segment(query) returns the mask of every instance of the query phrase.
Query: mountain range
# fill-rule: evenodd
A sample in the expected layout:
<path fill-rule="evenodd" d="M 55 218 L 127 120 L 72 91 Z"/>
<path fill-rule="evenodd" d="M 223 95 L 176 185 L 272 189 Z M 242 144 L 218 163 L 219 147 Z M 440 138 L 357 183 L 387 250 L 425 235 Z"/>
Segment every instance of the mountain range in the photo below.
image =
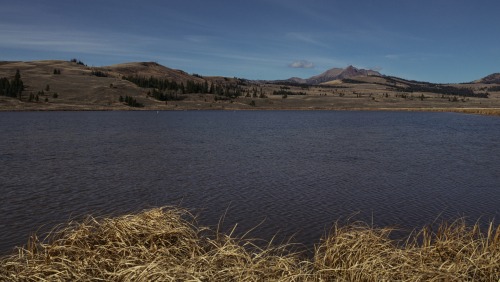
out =
<path fill-rule="evenodd" d="M 379 72 L 371 70 L 359 69 L 351 65 L 345 68 L 333 68 L 326 71 L 318 75 L 316 75 L 306 79 L 301 78 L 293 77 L 287 80 L 288 82 L 304 84 L 316 85 L 337 80 L 349 79 L 357 77 L 378 76 L 383 76 Z"/>
<path fill-rule="evenodd" d="M 313 85 L 326 84 L 340 80 L 347 79 L 352 79 L 356 78 L 373 76 L 378 77 L 384 77 L 386 76 L 377 71 L 364 69 L 360 69 L 351 65 L 345 68 L 333 68 L 326 71 L 318 75 L 313 76 L 309 78 L 304 79 L 304 78 L 293 77 L 281 82 L 289 82 L 293 83 Z M 500 84 L 500 73 L 494 73 L 487 76 L 470 83 L 498 84 Z"/>

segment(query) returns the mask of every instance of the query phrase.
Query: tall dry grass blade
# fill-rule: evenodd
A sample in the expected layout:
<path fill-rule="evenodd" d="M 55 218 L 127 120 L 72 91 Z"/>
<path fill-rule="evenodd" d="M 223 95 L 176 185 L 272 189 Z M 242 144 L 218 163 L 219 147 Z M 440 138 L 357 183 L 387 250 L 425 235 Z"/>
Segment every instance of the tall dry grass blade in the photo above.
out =
<path fill-rule="evenodd" d="M 228 281 L 498 281 L 500 277 L 500 227 L 491 223 L 484 234 L 478 224 L 467 226 L 463 218 L 450 223 L 442 222 L 433 233 L 431 225 L 414 232 L 405 240 L 397 241 L 390 239 L 392 228 L 376 228 L 369 224 L 354 222 L 342 226 L 338 221 L 315 247 L 313 258 L 305 257 L 302 253 L 293 251 L 289 243 L 275 245 L 270 242 L 263 246 L 256 244 L 255 239 L 247 238 L 248 232 L 239 238 L 233 237 L 237 225 L 227 234 L 197 225 L 195 218 L 189 211 L 174 207 L 165 207 L 113 218 L 88 218 L 79 223 L 73 222 L 58 229 L 41 241 L 36 235 L 31 236 L 25 248 L 19 248 L 18 252 L 0 260 L 0 281 Z"/>

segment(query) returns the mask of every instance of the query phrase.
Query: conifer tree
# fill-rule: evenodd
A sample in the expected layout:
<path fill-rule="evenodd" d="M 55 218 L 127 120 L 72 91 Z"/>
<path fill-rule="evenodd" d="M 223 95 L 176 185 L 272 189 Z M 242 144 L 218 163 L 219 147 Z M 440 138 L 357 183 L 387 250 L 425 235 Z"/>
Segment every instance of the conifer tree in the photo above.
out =
<path fill-rule="evenodd" d="M 9 81 L 7 78 L 4 78 L 0 79 L 0 95 L 2 95 L 20 99 L 21 101 L 22 96 L 22 92 L 24 89 L 24 85 L 21 79 L 21 76 L 19 70 L 17 70 L 15 75 L 13 79 Z"/>
<path fill-rule="evenodd" d="M 210 86 L 209 94 L 210 92 L 210 94 L 214 94 L 215 90 L 213 81 Z"/>

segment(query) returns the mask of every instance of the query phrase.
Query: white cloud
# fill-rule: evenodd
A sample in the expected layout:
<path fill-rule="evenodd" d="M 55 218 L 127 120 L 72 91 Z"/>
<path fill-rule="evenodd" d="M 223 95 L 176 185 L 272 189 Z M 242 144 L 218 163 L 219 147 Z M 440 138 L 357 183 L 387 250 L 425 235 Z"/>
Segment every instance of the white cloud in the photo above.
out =
<path fill-rule="evenodd" d="M 289 64 L 288 66 L 292 68 L 313 68 L 315 67 L 313 63 L 309 61 L 305 60 L 298 60 L 300 61 L 295 61 Z"/>

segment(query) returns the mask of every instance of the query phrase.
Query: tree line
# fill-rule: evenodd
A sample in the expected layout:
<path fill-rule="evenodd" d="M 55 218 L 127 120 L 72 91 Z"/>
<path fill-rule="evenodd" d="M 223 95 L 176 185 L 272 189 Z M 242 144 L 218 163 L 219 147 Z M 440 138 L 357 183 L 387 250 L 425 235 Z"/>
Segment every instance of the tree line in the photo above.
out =
<path fill-rule="evenodd" d="M 70 60 L 70 62 L 75 63 L 79 65 L 86 66 L 86 64 L 82 62 L 82 61 L 75 58 L 74 58 Z"/>
<path fill-rule="evenodd" d="M 22 80 L 21 81 L 21 76 L 19 70 L 17 70 L 15 75 L 13 79 L 9 80 L 9 79 L 5 77 L 0 79 L 0 96 L 5 96 L 10 97 L 17 98 L 21 100 L 22 93 L 24 90 L 24 84 Z"/>
<path fill-rule="evenodd" d="M 141 103 L 137 102 L 137 100 L 132 97 L 128 96 L 122 97 L 124 96 L 120 96 L 119 99 L 119 101 L 126 104 L 131 107 L 143 107 L 145 106 Z"/>
<path fill-rule="evenodd" d="M 185 99 L 187 97 L 183 95 L 178 95 L 178 93 L 177 92 L 173 93 L 169 93 L 162 91 L 156 90 L 158 89 L 152 89 L 154 90 L 148 92 L 148 96 L 152 97 L 157 100 L 162 101 L 180 101 Z"/>
<path fill-rule="evenodd" d="M 145 78 L 147 77 L 133 76 L 124 76 L 123 79 L 127 80 L 143 88 L 151 88 L 154 90 L 148 94 L 153 97 L 163 101 L 184 99 L 177 94 L 211 94 L 233 98 L 242 95 L 243 91 L 242 87 L 240 85 L 232 83 L 226 83 L 224 84 L 211 82 L 209 86 L 208 81 L 200 82 L 196 82 L 192 80 L 187 80 L 185 85 L 183 82 L 179 83 L 173 80 L 164 79 L 153 77 Z"/>
<path fill-rule="evenodd" d="M 374 83 L 376 84 L 388 86 L 397 90 L 397 91 L 413 93 L 414 92 L 423 92 L 439 94 L 448 95 L 454 95 L 466 97 L 471 97 L 488 98 L 489 94 L 487 93 L 475 93 L 472 89 L 463 87 L 457 87 L 448 85 L 438 84 L 427 82 L 419 82 L 411 80 L 397 79 L 390 77 L 384 77 L 389 82 L 394 84 L 392 85 L 381 83 Z M 407 86 L 397 86 L 396 83 L 403 83 Z"/>
<path fill-rule="evenodd" d="M 473 89 L 467 88 L 457 87 L 446 85 L 436 85 L 432 86 L 424 85 L 408 85 L 407 89 L 406 87 L 394 87 L 397 89 L 404 92 L 423 92 L 440 94 L 447 95 L 454 95 L 466 97 L 472 97 L 487 98 L 489 94 L 485 93 L 474 93 Z"/>
<path fill-rule="evenodd" d="M 307 95 L 307 93 L 305 92 L 294 92 L 287 90 L 282 89 L 273 91 L 273 95 L 280 95 L 284 96 L 293 95 Z"/>
<path fill-rule="evenodd" d="M 201 86 L 197 85 L 193 82 L 188 83 L 190 88 L 191 89 L 186 89 L 183 83 L 178 84 L 176 81 L 170 81 L 167 79 L 162 79 L 154 77 L 149 77 L 149 78 L 137 76 L 124 76 L 123 79 L 127 80 L 135 84 L 140 87 L 145 88 L 151 88 L 156 89 L 159 91 L 163 91 L 167 90 L 180 92 L 183 94 L 187 92 L 193 91 L 193 93 L 203 92 L 200 90 Z"/>

